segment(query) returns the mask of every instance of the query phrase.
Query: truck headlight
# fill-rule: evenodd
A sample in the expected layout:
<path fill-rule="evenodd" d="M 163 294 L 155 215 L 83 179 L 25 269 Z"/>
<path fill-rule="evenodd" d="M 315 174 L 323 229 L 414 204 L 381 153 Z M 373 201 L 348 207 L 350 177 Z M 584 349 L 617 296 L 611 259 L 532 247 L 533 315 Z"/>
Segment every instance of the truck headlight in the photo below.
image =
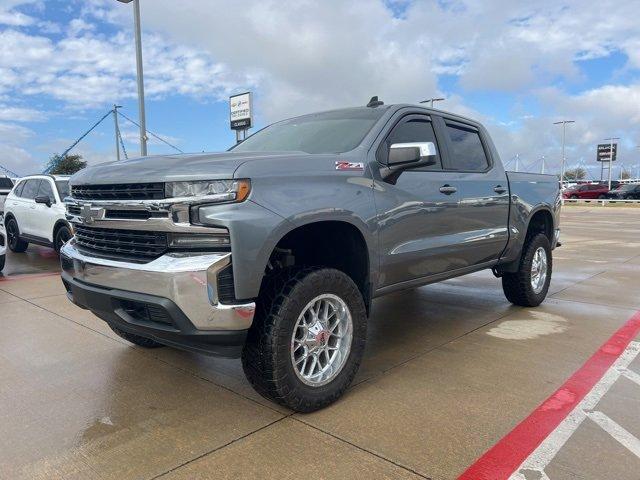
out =
<path fill-rule="evenodd" d="M 165 184 L 165 194 L 167 198 L 200 197 L 206 197 L 206 201 L 211 203 L 226 202 L 243 202 L 248 196 L 251 189 L 250 181 L 246 179 L 238 180 L 219 180 L 197 181 L 189 181 L 169 182 Z"/>

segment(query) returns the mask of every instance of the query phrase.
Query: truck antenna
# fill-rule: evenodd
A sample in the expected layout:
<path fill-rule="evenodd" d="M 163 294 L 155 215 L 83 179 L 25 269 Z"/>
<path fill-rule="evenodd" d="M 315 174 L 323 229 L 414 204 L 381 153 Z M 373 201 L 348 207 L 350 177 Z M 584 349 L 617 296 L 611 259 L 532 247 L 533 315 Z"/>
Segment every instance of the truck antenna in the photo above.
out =
<path fill-rule="evenodd" d="M 379 106 L 384 105 L 384 102 L 379 100 L 378 97 L 379 96 L 372 96 L 370 100 L 366 106 L 370 108 L 374 108 Z"/>

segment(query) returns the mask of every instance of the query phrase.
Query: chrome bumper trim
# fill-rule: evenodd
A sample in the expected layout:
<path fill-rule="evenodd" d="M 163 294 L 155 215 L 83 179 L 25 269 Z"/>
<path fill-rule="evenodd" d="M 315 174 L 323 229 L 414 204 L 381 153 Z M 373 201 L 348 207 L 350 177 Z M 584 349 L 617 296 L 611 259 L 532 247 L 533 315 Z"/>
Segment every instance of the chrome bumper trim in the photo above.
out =
<path fill-rule="evenodd" d="M 244 330 L 251 326 L 255 310 L 255 302 L 229 305 L 220 303 L 217 297 L 217 273 L 231 262 L 231 253 L 210 253 L 206 254 L 182 253 L 168 253 L 146 264 L 141 264 L 91 257 L 79 252 L 73 239 L 61 248 L 62 269 L 75 279 L 96 286 L 158 296 L 172 300 L 183 312 L 198 330 Z"/>

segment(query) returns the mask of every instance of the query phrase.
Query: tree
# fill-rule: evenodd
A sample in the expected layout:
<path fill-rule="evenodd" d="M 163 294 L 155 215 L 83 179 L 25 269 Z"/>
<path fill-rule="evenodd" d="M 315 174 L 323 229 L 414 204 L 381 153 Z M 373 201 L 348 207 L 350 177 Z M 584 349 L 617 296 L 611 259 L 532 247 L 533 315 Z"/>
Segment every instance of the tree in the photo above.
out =
<path fill-rule="evenodd" d="M 626 180 L 631 178 L 631 173 L 627 170 L 623 168 L 621 171 L 620 176 L 620 180 Z"/>
<path fill-rule="evenodd" d="M 576 181 L 585 179 L 587 175 L 586 169 L 579 167 L 574 168 L 566 170 L 564 174 L 564 181 Z"/>
<path fill-rule="evenodd" d="M 53 175 L 71 175 L 83 169 L 87 166 L 87 162 L 83 160 L 81 155 L 77 154 L 70 155 L 68 154 L 63 157 L 57 154 L 51 156 L 47 168 L 48 172 Z"/>

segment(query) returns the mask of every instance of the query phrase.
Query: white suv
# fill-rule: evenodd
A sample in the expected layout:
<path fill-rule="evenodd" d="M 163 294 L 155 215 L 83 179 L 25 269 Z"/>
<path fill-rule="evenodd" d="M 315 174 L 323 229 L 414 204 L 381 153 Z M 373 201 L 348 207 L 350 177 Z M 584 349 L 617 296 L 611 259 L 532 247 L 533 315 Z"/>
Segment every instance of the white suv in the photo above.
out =
<path fill-rule="evenodd" d="M 6 242 L 6 236 L 4 228 L 3 218 L 3 214 L 4 213 L 0 212 L 0 272 L 2 272 L 5 264 Z"/>
<path fill-rule="evenodd" d="M 7 196 L 13 187 L 14 185 L 13 181 L 8 177 L 0 174 L 0 212 L 2 212 L 4 203 Z"/>
<path fill-rule="evenodd" d="M 72 229 L 65 217 L 65 206 L 63 200 L 69 193 L 68 177 L 44 175 L 35 175 L 21 178 L 6 199 L 4 208 L 5 218 L 5 224 L 9 249 L 14 252 L 24 252 L 30 243 L 53 247 L 58 253 L 63 244 L 72 237 Z"/>

